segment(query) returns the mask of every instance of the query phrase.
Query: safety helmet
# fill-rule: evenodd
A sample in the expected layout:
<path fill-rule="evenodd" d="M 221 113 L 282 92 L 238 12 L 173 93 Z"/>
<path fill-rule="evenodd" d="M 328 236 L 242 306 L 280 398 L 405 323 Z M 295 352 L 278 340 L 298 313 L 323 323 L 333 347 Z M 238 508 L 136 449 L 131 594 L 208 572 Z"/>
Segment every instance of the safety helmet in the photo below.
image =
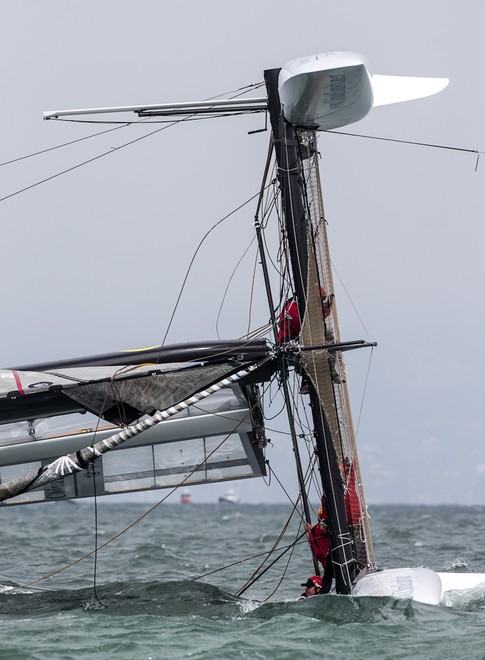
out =
<path fill-rule="evenodd" d="M 312 576 L 305 582 L 307 583 L 302 583 L 301 586 L 308 587 L 317 587 L 321 589 L 322 587 L 322 578 L 318 576 Z"/>

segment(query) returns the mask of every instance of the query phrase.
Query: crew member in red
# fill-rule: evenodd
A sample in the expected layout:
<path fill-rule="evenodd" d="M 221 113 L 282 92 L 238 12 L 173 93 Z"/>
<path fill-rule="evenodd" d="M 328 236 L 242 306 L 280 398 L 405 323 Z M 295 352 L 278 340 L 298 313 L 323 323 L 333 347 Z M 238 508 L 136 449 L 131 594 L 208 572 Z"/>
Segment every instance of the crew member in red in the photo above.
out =
<path fill-rule="evenodd" d="M 298 600 L 302 600 L 306 598 L 320 594 L 322 589 L 322 578 L 318 576 L 311 576 L 306 582 L 301 585 L 305 587 L 305 592 L 301 594 Z"/>
<path fill-rule="evenodd" d="M 277 340 L 279 344 L 296 339 L 299 337 L 301 326 L 298 308 L 296 298 L 292 297 L 286 301 L 280 314 Z M 300 394 L 309 394 L 309 386 L 307 376 L 297 367 L 297 371 L 301 376 L 301 381 Z"/>
<path fill-rule="evenodd" d="M 322 583 L 321 593 L 325 594 L 330 591 L 333 577 L 333 569 L 331 561 L 328 561 L 331 547 L 331 536 L 328 522 L 328 518 L 324 502 L 324 498 L 322 498 L 322 505 L 319 510 L 318 515 L 318 523 L 313 526 L 309 523 L 304 523 L 308 534 L 308 540 L 313 554 L 316 560 L 320 562 L 324 570 L 324 577 Z"/>
<path fill-rule="evenodd" d="M 294 296 L 286 301 L 280 314 L 279 321 L 279 325 L 277 338 L 278 344 L 295 339 L 299 336 L 301 327 L 297 303 Z"/>
<path fill-rule="evenodd" d="M 346 489 L 345 495 L 344 495 L 347 517 L 350 526 L 358 525 L 361 521 L 362 516 L 360 502 L 356 487 L 356 479 L 355 468 L 350 459 L 346 459 L 344 466 Z"/>
<path fill-rule="evenodd" d="M 301 330 L 301 323 L 299 315 L 298 306 L 294 296 L 286 301 L 280 314 L 279 320 L 277 340 L 279 344 L 298 338 Z M 326 343 L 334 343 L 335 339 L 331 326 L 325 321 L 331 315 L 334 298 L 334 294 L 327 295 L 325 288 L 316 284 L 315 287 L 315 295 L 321 299 L 325 338 Z M 332 381 L 337 384 L 341 384 L 343 381 L 336 368 L 336 356 L 335 352 L 329 352 L 328 357 Z M 307 394 L 309 389 L 308 382 L 303 380 L 301 390 L 301 394 Z"/>
<path fill-rule="evenodd" d="M 315 285 L 317 295 L 319 295 L 321 299 L 324 326 L 325 340 L 327 344 L 334 343 L 335 341 L 335 337 L 332 329 L 329 323 L 326 323 L 326 320 L 331 314 L 335 296 L 332 294 L 327 295 L 326 290 L 322 286 Z M 329 351 L 328 356 L 332 382 L 340 384 L 344 381 L 339 374 L 336 368 L 336 353 Z"/>

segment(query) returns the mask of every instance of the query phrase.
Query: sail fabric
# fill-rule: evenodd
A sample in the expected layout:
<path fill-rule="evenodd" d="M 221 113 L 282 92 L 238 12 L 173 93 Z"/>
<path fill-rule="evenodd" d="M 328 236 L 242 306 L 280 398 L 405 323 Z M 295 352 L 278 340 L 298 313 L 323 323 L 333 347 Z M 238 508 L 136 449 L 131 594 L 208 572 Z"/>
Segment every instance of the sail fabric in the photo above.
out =
<path fill-rule="evenodd" d="M 200 367 L 179 369 L 151 375 L 144 378 L 126 378 L 108 382 L 86 384 L 66 391 L 66 395 L 83 406 L 87 410 L 103 418 L 124 423 L 128 423 L 138 418 L 142 414 L 151 414 L 156 410 L 166 409 L 187 398 L 192 394 L 205 388 L 212 383 L 223 378 L 234 369 L 234 364 L 226 364 Z"/>
<path fill-rule="evenodd" d="M 347 509 L 348 522 L 353 529 L 357 562 L 361 568 L 374 565 L 374 557 L 363 492 L 349 398 L 345 378 L 345 369 L 341 354 L 331 354 L 327 349 L 314 349 L 303 353 L 305 369 L 317 392 L 322 406 L 337 458 L 342 479 L 345 489 L 346 503 L 353 503 Z M 320 346 L 340 341 L 336 304 L 332 304 L 332 312 L 327 315 L 322 299 L 322 286 L 329 295 L 334 292 L 333 282 L 318 166 L 318 153 L 316 147 L 316 135 L 314 131 L 301 131 L 300 136 L 309 157 L 303 159 L 302 164 L 308 198 L 307 216 L 308 224 L 307 242 L 308 260 L 306 306 L 301 333 L 301 343 L 303 347 Z"/>
<path fill-rule="evenodd" d="M 128 424 L 144 414 L 150 414 L 155 410 L 167 408 L 238 369 L 238 363 L 225 363 L 213 365 L 197 365 L 176 363 L 164 365 L 79 367 L 63 369 L 52 372 L 24 372 L 13 370 L 0 370 L 0 421 L 4 423 L 20 419 L 15 409 L 27 410 L 27 416 L 33 419 L 58 414 L 57 402 L 59 397 L 78 403 L 74 408 L 88 411 L 104 419 L 119 424 Z M 37 399 L 41 401 L 39 405 L 39 414 L 35 415 Z M 53 406 L 51 412 L 48 403 L 49 399 Z"/>

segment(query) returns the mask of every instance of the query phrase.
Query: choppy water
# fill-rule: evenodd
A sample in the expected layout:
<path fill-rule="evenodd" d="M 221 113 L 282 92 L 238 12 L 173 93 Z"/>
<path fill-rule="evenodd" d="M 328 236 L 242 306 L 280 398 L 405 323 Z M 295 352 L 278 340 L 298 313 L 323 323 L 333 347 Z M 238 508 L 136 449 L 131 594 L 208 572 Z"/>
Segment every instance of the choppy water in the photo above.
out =
<path fill-rule="evenodd" d="M 290 508 L 283 505 L 237 506 L 211 504 L 163 505 L 97 554 L 96 568 L 92 557 L 32 586 L 9 591 L 10 585 L 24 585 L 80 558 L 94 548 L 95 520 L 93 504 L 53 504 L 1 509 L 0 624 L 0 658 L 106 658 L 129 659 L 250 657 L 254 658 L 343 657 L 374 658 L 485 658 L 485 592 L 454 595 L 451 606 L 431 606 L 384 598 L 361 598 L 326 596 L 295 602 L 302 589 L 300 585 L 313 570 L 306 544 L 299 545 L 291 555 L 290 551 L 239 599 L 233 596 L 264 557 L 248 560 L 196 581 L 195 577 L 268 550 L 286 521 Z M 485 507 L 449 507 L 371 506 L 375 550 L 380 567 L 427 566 L 439 571 L 449 570 L 485 572 Z M 98 502 L 98 547 L 142 515 L 149 505 L 117 503 L 105 499 Z M 293 543 L 297 527 L 293 524 L 284 535 L 283 545 Z M 278 590 L 272 594 L 283 574 L 284 578 Z"/>

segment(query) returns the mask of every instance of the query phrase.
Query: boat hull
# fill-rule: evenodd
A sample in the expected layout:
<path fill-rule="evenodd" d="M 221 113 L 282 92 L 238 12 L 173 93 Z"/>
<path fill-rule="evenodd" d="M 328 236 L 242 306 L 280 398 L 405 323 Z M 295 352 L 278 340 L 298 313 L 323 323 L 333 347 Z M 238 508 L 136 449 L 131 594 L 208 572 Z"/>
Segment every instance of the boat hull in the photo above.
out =
<path fill-rule="evenodd" d="M 368 114 L 373 105 L 373 96 L 372 79 L 364 58 L 356 53 L 346 52 L 334 52 L 314 55 L 289 62 L 280 71 L 278 83 L 279 92 L 285 119 L 295 126 L 321 130 L 329 130 L 359 121 Z"/>
<path fill-rule="evenodd" d="M 476 589 L 485 589 L 485 573 L 438 573 L 426 568 L 400 568 L 398 569 L 388 569 L 367 574 L 356 582 L 352 589 L 352 596 L 377 597 L 391 597 L 404 599 L 408 598 L 418 602 L 435 605 L 440 603 L 447 592 L 454 591 L 466 591 Z"/>
<path fill-rule="evenodd" d="M 428 568 L 401 568 L 397 569 L 389 569 L 370 573 L 358 580 L 352 589 L 352 596 L 392 597 L 402 599 L 411 599 L 423 603 L 437 605 L 441 601 L 443 593 L 442 584 L 438 574 Z"/>

